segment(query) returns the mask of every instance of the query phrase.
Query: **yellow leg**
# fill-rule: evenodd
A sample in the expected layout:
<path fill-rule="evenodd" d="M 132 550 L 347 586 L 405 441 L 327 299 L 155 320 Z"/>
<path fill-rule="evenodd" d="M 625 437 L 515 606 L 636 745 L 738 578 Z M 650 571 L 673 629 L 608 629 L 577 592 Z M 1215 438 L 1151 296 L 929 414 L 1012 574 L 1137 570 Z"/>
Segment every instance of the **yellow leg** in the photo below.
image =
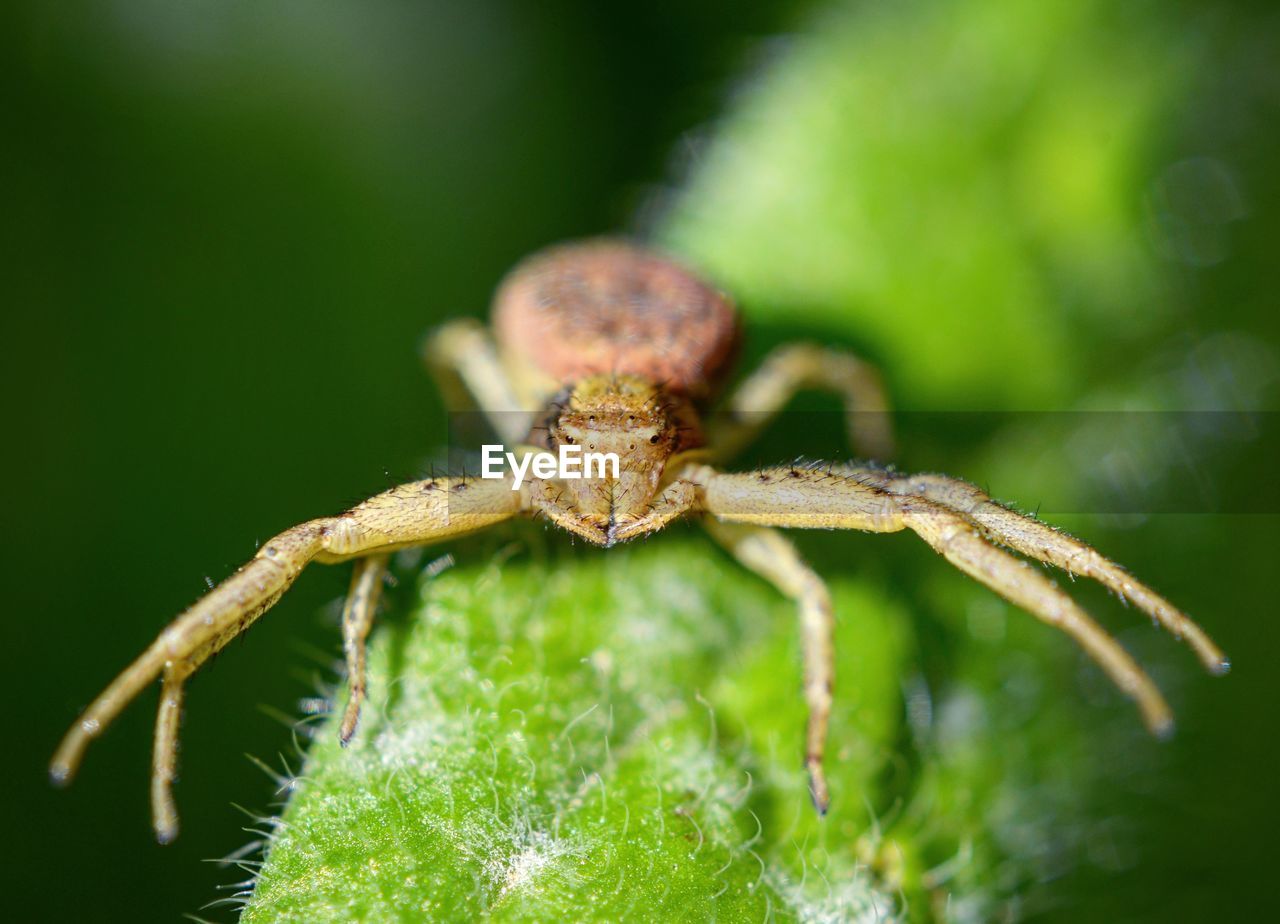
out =
<path fill-rule="evenodd" d="M 1150 731 L 1160 736 L 1172 730 L 1172 713 L 1153 682 L 1120 645 L 1042 573 L 988 541 L 984 528 L 964 513 L 917 494 L 905 493 L 894 477 L 877 471 L 852 469 L 778 468 L 750 474 L 701 474 L 703 509 L 724 521 L 802 528 L 851 529 L 880 532 L 912 529 L 956 567 L 1041 620 L 1068 633 L 1096 660 L 1120 689 L 1135 700 Z"/>
<path fill-rule="evenodd" d="M 348 672 L 349 697 L 340 728 L 340 741 L 344 746 L 348 744 L 355 733 L 366 692 L 366 639 L 372 626 L 388 562 L 388 555 L 371 555 L 356 562 L 351 587 L 344 607 L 343 620 L 344 648 Z"/>
<path fill-rule="evenodd" d="M 1097 662 L 1124 693 L 1135 700 L 1150 731 L 1161 738 L 1173 730 L 1173 716 L 1161 693 L 1150 678 L 1111 636 L 1044 575 L 1024 561 L 1016 559 L 987 542 L 974 527 L 957 514 L 927 508 L 914 508 L 908 515 L 908 525 L 957 568 L 979 581 L 1042 621 L 1067 633 Z"/>
<path fill-rule="evenodd" d="M 50 772 L 55 784 L 70 781 L 87 747 L 139 692 L 164 672 L 187 666 L 192 670 L 246 628 L 284 592 L 304 566 L 324 547 L 326 521 L 317 520 L 292 528 L 269 541 L 251 561 L 171 623 L 149 647 L 94 700 L 64 738 L 53 759 Z"/>
<path fill-rule="evenodd" d="M 879 374 L 874 367 L 849 353 L 805 343 L 783 345 L 769 354 L 761 365 L 726 400 L 722 414 L 711 421 L 708 443 L 720 459 L 728 459 L 752 441 L 782 410 L 798 391 L 808 388 L 829 391 L 842 397 L 846 410 L 846 425 L 851 445 L 855 451 L 877 461 L 888 462 L 895 453 L 887 397 Z"/>
<path fill-rule="evenodd" d="M 520 493 L 510 489 L 510 481 L 445 478 L 403 485 L 376 496 L 340 516 L 314 520 L 289 529 L 268 541 L 252 560 L 173 621 L 152 644 L 93 701 L 64 737 L 50 764 L 51 779 L 59 785 L 71 781 L 87 747 L 145 686 L 163 675 L 164 681 L 156 734 L 152 791 L 156 834 L 163 843 L 172 839 L 178 828 L 170 791 L 176 759 L 178 718 L 182 702 L 182 684 L 189 675 L 272 606 L 311 561 L 335 562 L 448 539 L 492 525 L 521 512 Z"/>
<path fill-rule="evenodd" d="M 466 405 L 464 392 L 471 396 L 504 443 L 513 448 L 528 437 L 532 423 L 532 409 L 524 405 L 509 378 L 488 332 L 476 321 L 468 319 L 449 323 L 435 331 L 424 344 L 423 358 L 443 393 L 455 408 Z"/>
<path fill-rule="evenodd" d="M 830 595 L 825 583 L 802 559 L 792 543 L 774 529 L 722 522 L 707 516 L 703 521 L 710 534 L 746 567 L 761 576 L 798 605 L 804 661 L 804 693 L 808 710 L 805 761 L 813 803 L 820 813 L 826 814 L 830 799 L 823 766 L 832 704 L 834 677 L 834 615 Z"/>
<path fill-rule="evenodd" d="M 163 844 L 171 843 L 178 834 L 178 817 L 172 793 L 172 786 L 176 778 L 178 742 L 178 735 L 184 699 L 184 684 L 188 673 L 166 670 L 163 682 L 154 736 L 153 767 L 151 782 L 151 799 L 154 830 L 158 841 Z"/>
<path fill-rule="evenodd" d="M 1223 652 L 1198 625 L 1150 588 L 1133 578 L 1122 567 L 1106 558 L 1091 547 L 1048 525 L 1020 514 L 995 502 L 973 484 L 941 475 L 917 475 L 893 479 L 889 486 L 895 493 L 920 495 L 961 513 L 993 541 L 1033 558 L 1056 566 L 1073 574 L 1094 579 L 1150 615 L 1161 626 L 1191 647 L 1208 670 L 1217 674 L 1226 673 L 1230 665 Z"/>

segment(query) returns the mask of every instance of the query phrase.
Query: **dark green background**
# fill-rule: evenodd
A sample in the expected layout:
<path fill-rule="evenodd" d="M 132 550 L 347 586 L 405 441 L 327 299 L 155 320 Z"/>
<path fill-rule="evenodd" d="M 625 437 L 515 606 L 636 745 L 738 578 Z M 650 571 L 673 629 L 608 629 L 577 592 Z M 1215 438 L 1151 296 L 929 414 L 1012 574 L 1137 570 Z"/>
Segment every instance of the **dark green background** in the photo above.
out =
<path fill-rule="evenodd" d="M 151 842 L 145 793 L 154 699 L 145 696 L 91 752 L 78 784 L 61 794 L 44 784 L 44 762 L 76 711 L 176 613 L 282 526 L 339 508 L 415 473 L 443 444 L 443 411 L 414 354 L 423 331 L 444 317 L 481 313 L 496 278 L 522 254 L 557 239 L 634 227 L 661 186 L 678 183 L 691 135 L 727 105 L 737 78 L 769 56 L 768 36 L 802 22 L 811 4 L 654 3 L 622 7 L 566 1 L 379 6 L 127 3 L 76 10 L 26 3 L 0 17 L 0 100 L 4 101 L 3 336 L 7 431 L 5 666 L 5 898 L 10 916 L 54 920 L 172 919 L 207 902 L 235 873 L 200 862 L 240 847 L 249 823 L 229 803 L 266 808 L 271 786 L 243 756 L 291 751 L 288 729 L 259 706 L 290 713 L 328 672 L 338 640 L 323 611 L 345 588 L 345 568 L 308 575 L 284 605 L 194 684 L 183 741 L 182 838 L 165 850 Z M 1273 589 L 1277 517 L 1199 517 L 1092 536 L 1201 615 L 1236 658 L 1236 675 L 1213 685 L 1187 672 L 1182 734 L 1169 759 L 1177 784 L 1138 808 L 1150 826 L 1149 855 L 1122 877 L 1075 876 L 1076 901 L 1114 916 L 1260 917 L 1271 904 L 1266 879 L 1274 865 L 1277 606 Z M 1280 22 L 1266 7 L 1200 4 L 1164 6 L 1162 14 L 1215 37 L 1211 59 L 1173 132 L 1151 141 L 1151 167 L 1209 151 L 1236 169 L 1250 211 L 1234 228 L 1230 260 L 1186 275 L 1188 337 L 1234 328 L 1275 345 L 1280 221 Z M 1093 366 L 1102 379 L 1120 359 L 1101 347 Z"/>

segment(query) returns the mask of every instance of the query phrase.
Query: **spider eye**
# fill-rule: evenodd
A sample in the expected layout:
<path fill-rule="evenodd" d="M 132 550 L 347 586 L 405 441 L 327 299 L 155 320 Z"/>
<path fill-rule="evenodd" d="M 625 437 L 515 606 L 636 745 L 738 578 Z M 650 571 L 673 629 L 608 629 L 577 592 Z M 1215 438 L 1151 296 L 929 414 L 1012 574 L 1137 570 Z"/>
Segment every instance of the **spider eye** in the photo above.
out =
<path fill-rule="evenodd" d="M 652 444 L 656 444 L 659 442 L 660 438 L 659 434 L 655 434 L 650 437 L 649 442 Z"/>
<path fill-rule="evenodd" d="M 569 435 L 565 435 L 563 439 L 564 442 L 570 444 L 575 444 L 575 438 Z"/>

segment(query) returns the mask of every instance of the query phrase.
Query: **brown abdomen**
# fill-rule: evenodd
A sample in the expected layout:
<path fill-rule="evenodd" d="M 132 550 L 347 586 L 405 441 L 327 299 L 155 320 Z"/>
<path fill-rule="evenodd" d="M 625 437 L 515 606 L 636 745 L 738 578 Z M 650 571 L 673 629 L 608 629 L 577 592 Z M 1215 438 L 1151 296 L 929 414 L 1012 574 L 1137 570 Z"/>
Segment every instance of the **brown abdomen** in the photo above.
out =
<path fill-rule="evenodd" d="M 528 361 L 564 385 L 594 374 L 636 375 L 670 390 L 696 398 L 708 395 L 732 359 L 739 335 L 736 313 L 729 299 L 668 258 L 633 245 L 612 241 L 596 241 L 555 247 L 525 260 L 510 273 L 499 288 L 493 307 L 493 329 L 503 349 Z"/>

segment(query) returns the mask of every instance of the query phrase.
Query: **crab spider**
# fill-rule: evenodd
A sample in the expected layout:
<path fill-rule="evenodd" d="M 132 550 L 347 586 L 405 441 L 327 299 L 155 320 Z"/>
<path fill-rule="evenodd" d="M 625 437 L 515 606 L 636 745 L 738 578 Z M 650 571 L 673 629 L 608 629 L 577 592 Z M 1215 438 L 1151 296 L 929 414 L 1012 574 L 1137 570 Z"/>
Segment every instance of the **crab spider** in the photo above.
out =
<path fill-rule="evenodd" d="M 511 478 L 435 478 L 398 486 L 343 513 L 294 526 L 265 543 L 254 558 L 182 614 L 90 704 L 62 741 L 49 770 L 57 784 L 71 780 L 88 745 L 151 681 L 162 681 L 150 786 L 156 838 L 171 842 L 179 828 L 172 794 L 184 684 L 200 665 L 270 609 L 309 563 L 357 562 L 342 621 L 350 694 L 338 732 L 344 745 L 355 735 L 366 689 L 365 645 L 390 551 L 449 540 L 518 516 L 539 516 L 594 544 L 607 547 L 653 533 L 680 517 L 698 517 L 729 552 L 795 602 L 799 610 L 808 716 L 804 755 L 813 803 L 823 813 L 830 802 L 823 761 L 834 679 L 833 610 L 826 586 L 776 527 L 914 532 L 951 564 L 1039 619 L 1070 634 L 1137 705 L 1149 730 L 1160 736 L 1172 729 L 1172 713 L 1155 685 L 1124 649 L 1052 581 L 1013 552 L 1100 582 L 1189 644 L 1210 672 L 1225 673 L 1229 663 L 1203 630 L 1163 598 L 1087 545 L 999 504 L 968 483 L 940 475 L 901 475 L 878 468 L 786 466 L 747 473 L 722 473 L 717 464 L 755 436 L 801 387 L 832 390 L 845 398 L 851 441 L 866 454 L 885 459 L 892 451 L 884 392 L 874 368 L 847 354 L 803 343 L 778 349 L 726 399 L 725 412 L 705 427 L 701 417 L 731 365 L 739 337 L 739 320 L 729 300 L 665 257 L 621 242 L 591 242 L 552 249 L 519 265 L 499 289 L 493 308 L 494 339 L 475 322 L 454 322 L 431 337 L 425 356 L 448 393 L 470 393 L 502 439 L 526 453 L 575 444 L 622 460 L 615 477 L 578 479 L 531 477 L 516 489 Z"/>

